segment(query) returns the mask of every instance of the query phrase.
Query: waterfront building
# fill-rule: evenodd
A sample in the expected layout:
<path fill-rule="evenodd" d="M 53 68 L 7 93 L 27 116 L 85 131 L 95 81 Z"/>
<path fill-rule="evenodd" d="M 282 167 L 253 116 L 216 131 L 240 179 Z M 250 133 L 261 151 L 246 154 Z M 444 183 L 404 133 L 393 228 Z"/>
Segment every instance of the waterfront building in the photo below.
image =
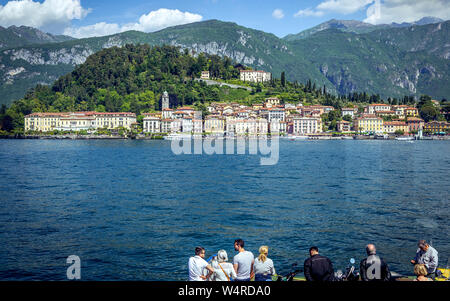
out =
<path fill-rule="evenodd" d="M 194 117 L 193 122 L 193 134 L 202 134 L 203 132 L 203 120 L 201 119 L 195 119 Z"/>
<path fill-rule="evenodd" d="M 421 130 L 423 130 L 424 126 L 425 123 L 423 119 L 416 117 L 408 117 L 406 122 L 409 128 L 409 132 L 417 132 Z"/>
<path fill-rule="evenodd" d="M 355 131 L 362 133 L 375 133 L 380 134 L 384 132 L 383 123 L 383 119 L 374 115 L 365 115 L 362 117 L 356 118 L 354 121 L 354 127 Z"/>
<path fill-rule="evenodd" d="M 432 121 L 424 124 L 424 132 L 434 134 L 443 134 L 448 132 L 450 128 L 450 123 L 443 121 Z"/>
<path fill-rule="evenodd" d="M 239 136 L 246 135 L 246 134 L 254 136 L 257 135 L 267 135 L 268 131 L 268 124 L 266 119 L 260 118 L 253 118 L 249 119 L 236 119 L 234 122 L 235 134 Z"/>
<path fill-rule="evenodd" d="M 181 131 L 184 133 L 192 133 L 193 131 L 193 118 L 191 117 L 184 117 L 181 121 Z"/>
<path fill-rule="evenodd" d="M 225 128 L 225 121 L 223 118 L 208 116 L 205 121 L 204 126 L 204 130 L 206 133 L 219 134 L 224 134 Z"/>
<path fill-rule="evenodd" d="M 234 136 L 234 135 L 236 131 L 236 118 L 233 116 L 227 116 L 225 120 L 225 125 L 226 129 L 225 131 L 227 136 Z"/>
<path fill-rule="evenodd" d="M 409 133 L 409 128 L 406 122 L 398 121 L 385 121 L 387 122 L 383 122 L 384 133 L 393 134 L 398 131 L 402 131 L 405 134 Z"/>
<path fill-rule="evenodd" d="M 262 118 L 257 118 L 256 123 L 256 134 L 261 135 L 267 135 L 269 131 L 269 124 L 266 119 Z"/>
<path fill-rule="evenodd" d="M 348 121 L 344 120 L 337 122 L 337 128 L 338 132 L 347 133 L 351 132 L 351 129 L 352 123 Z"/>
<path fill-rule="evenodd" d="M 269 125 L 269 129 L 271 134 L 282 133 L 286 133 L 287 122 L 285 121 L 281 121 L 276 119 L 272 121 L 271 121 Z"/>
<path fill-rule="evenodd" d="M 160 133 L 161 131 L 161 119 L 157 116 L 154 114 L 147 114 L 149 115 L 143 114 L 146 115 L 143 120 L 143 132 L 146 133 Z"/>
<path fill-rule="evenodd" d="M 170 133 L 172 128 L 172 119 L 163 119 L 161 122 L 161 132 L 164 133 Z"/>
<path fill-rule="evenodd" d="M 114 129 L 122 127 L 127 129 L 131 129 L 131 125 L 136 122 L 136 116 L 134 113 L 122 112 L 113 112 L 109 113 L 101 112 L 72 112 L 50 113 L 34 113 L 24 116 L 24 127 L 25 131 L 35 131 L 46 132 L 55 130 L 64 131 L 96 130 L 100 128 Z"/>
<path fill-rule="evenodd" d="M 24 127 L 25 131 L 35 131 L 46 132 L 58 129 L 61 125 L 61 117 L 64 116 L 64 113 L 32 113 L 24 117 Z M 67 117 L 69 114 L 67 112 Z"/>
<path fill-rule="evenodd" d="M 180 119 L 173 119 L 171 123 L 170 124 L 170 132 L 173 133 L 177 133 L 181 132 L 182 128 L 182 120 Z"/>
<path fill-rule="evenodd" d="M 312 117 L 294 117 L 293 120 L 293 133 L 296 134 L 308 134 L 321 133 L 322 131 L 322 121 L 320 118 Z"/>
<path fill-rule="evenodd" d="M 241 81 L 258 83 L 259 82 L 266 82 L 271 80 L 271 74 L 272 73 L 263 71 L 245 70 L 241 70 L 240 73 L 240 79 Z"/>

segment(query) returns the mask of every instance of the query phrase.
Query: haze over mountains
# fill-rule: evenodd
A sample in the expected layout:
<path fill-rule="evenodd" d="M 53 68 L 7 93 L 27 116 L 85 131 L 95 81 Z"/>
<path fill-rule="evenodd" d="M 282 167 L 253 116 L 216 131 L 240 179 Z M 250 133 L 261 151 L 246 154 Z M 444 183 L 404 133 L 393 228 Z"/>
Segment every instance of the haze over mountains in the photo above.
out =
<path fill-rule="evenodd" d="M 234 23 L 212 20 L 167 28 L 157 32 L 149 33 L 130 31 L 109 36 L 84 39 L 75 39 L 65 36 L 54 36 L 29 27 L 18 27 L 0 28 L 0 103 L 8 103 L 23 96 L 27 90 L 38 84 L 51 84 L 60 76 L 72 71 L 76 65 L 83 63 L 88 56 L 104 48 L 128 44 L 173 45 L 188 49 L 194 53 L 205 52 L 229 57 L 239 63 L 272 72 L 275 77 L 279 77 L 281 72 L 285 70 L 288 80 L 306 82 L 309 78 L 319 85 L 326 85 L 330 92 L 345 94 L 356 91 L 379 94 L 383 97 L 399 97 L 405 95 L 414 95 L 427 94 L 439 99 L 450 96 L 449 73 L 450 45 L 449 36 L 450 22 L 434 18 L 425 18 L 414 23 L 379 25 L 373 25 L 357 21 L 347 21 L 331 20 L 301 33 L 280 38 L 272 34 L 240 26 Z"/>

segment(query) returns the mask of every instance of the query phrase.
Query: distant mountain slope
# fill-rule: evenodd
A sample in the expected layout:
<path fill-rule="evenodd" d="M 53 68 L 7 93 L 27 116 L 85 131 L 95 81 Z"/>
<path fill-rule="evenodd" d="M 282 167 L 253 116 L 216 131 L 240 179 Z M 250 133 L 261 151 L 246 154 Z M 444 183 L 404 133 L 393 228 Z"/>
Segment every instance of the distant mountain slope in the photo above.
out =
<path fill-rule="evenodd" d="M 19 47 L 28 45 L 39 44 L 56 43 L 70 40 L 74 39 L 71 37 L 60 35 L 52 35 L 31 27 L 23 26 L 18 27 L 16 26 L 12 26 L 5 28 L 0 26 L 0 49 Z"/>
<path fill-rule="evenodd" d="M 428 94 L 440 98 L 450 95 L 449 60 L 432 55 L 424 51 L 407 52 L 383 40 L 379 41 L 373 37 L 371 33 L 358 35 L 344 32 L 334 29 L 330 29 L 315 34 L 309 38 L 292 42 L 291 46 L 294 50 L 296 57 L 301 57 L 308 62 L 310 69 L 318 70 L 339 92 L 345 94 L 355 91 L 366 91 L 370 93 L 378 93 L 383 97 L 403 95 L 413 95 Z M 408 33 L 408 29 L 404 29 L 405 33 Z M 450 27 L 450 22 L 445 25 Z"/>
<path fill-rule="evenodd" d="M 187 49 L 196 53 L 202 52 L 227 56 L 240 63 L 272 72 L 277 78 L 283 70 L 289 80 L 305 82 L 310 78 L 319 85 L 326 85 L 329 92 L 345 94 L 357 91 L 379 94 L 383 97 L 400 97 L 404 95 L 419 95 L 424 92 L 436 98 L 450 97 L 449 77 L 449 31 L 450 21 L 427 25 L 395 28 L 384 28 L 358 34 L 337 28 L 322 30 L 306 38 L 290 41 L 280 39 L 272 34 L 243 27 L 234 23 L 211 20 L 168 28 L 154 33 L 145 33 L 134 31 L 126 32 L 110 36 L 66 41 L 58 43 L 26 46 L 0 50 L 0 103 L 8 103 L 23 96 L 27 90 L 38 83 L 51 84 L 60 76 L 72 71 L 76 65 L 83 63 L 88 56 L 104 48 L 128 44 L 171 45 Z"/>
<path fill-rule="evenodd" d="M 318 32 L 329 29 L 336 29 L 340 30 L 344 32 L 350 32 L 359 34 L 366 33 L 381 29 L 396 28 L 410 27 L 416 25 L 425 25 L 439 23 L 443 22 L 444 20 L 438 18 L 428 17 L 424 17 L 418 21 L 410 23 L 405 22 L 400 24 L 396 23 L 375 25 L 372 24 L 354 20 L 339 20 L 333 19 L 326 22 L 320 24 L 312 28 L 303 31 L 297 34 L 290 34 L 283 38 L 284 40 L 289 41 L 293 41 L 306 38 Z"/>

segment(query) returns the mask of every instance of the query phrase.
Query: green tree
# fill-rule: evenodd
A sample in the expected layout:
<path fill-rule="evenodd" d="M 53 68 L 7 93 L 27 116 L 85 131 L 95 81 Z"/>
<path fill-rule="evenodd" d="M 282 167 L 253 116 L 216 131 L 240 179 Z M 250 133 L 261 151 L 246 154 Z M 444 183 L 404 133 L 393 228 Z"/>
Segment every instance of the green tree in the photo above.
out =
<path fill-rule="evenodd" d="M 282 87 L 286 87 L 286 80 L 285 73 L 284 70 L 281 74 L 281 83 Z"/>

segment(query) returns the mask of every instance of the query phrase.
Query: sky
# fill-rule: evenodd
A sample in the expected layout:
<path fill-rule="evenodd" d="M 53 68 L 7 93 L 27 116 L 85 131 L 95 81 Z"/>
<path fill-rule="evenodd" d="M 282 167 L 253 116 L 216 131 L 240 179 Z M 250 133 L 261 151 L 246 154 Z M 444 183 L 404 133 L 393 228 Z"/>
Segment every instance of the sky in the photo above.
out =
<path fill-rule="evenodd" d="M 23 25 L 37 28 L 55 34 L 66 34 L 77 38 L 108 35 L 129 30 L 137 30 L 147 32 L 153 32 L 167 27 L 212 19 L 234 22 L 243 26 L 265 31 L 283 37 L 289 34 L 295 34 L 331 19 L 350 20 L 357 20 L 375 24 L 412 22 L 426 16 L 438 17 L 445 20 L 450 19 L 450 0 L 276 0 L 158 0 L 124 0 L 120 1 L 108 0 L 0 0 L 0 26 L 7 27 L 14 25 L 19 26 Z"/>

